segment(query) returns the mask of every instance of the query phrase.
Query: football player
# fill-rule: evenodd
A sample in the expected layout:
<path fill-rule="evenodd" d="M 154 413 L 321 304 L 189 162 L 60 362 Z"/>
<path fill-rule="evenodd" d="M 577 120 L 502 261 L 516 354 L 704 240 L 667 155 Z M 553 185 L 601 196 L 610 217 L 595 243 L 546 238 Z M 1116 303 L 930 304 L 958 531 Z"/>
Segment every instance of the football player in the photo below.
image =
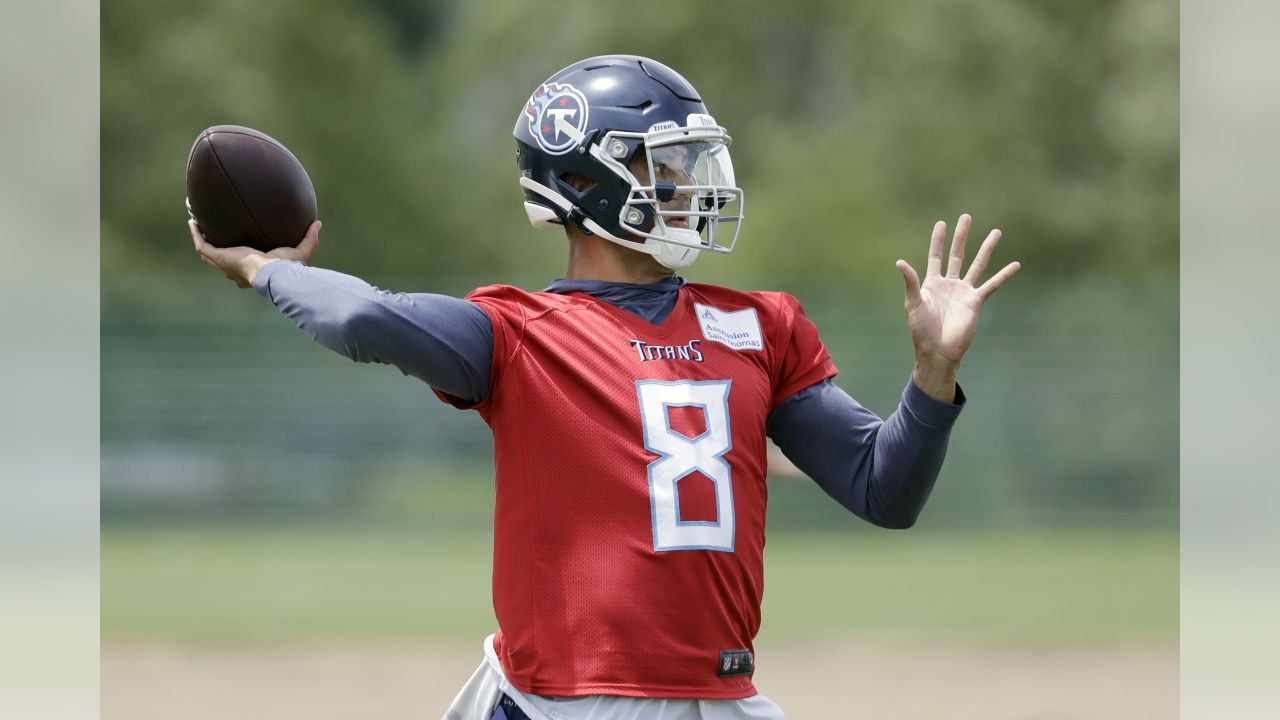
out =
<path fill-rule="evenodd" d="M 924 279 L 900 260 L 915 361 L 898 409 L 883 422 L 833 383 L 836 367 L 797 300 L 786 293 L 741 291 L 687 281 L 676 273 L 703 256 L 731 252 L 743 220 L 744 194 L 736 183 L 726 130 L 712 118 L 695 88 L 674 70 L 649 58 L 615 55 L 575 62 L 538 86 L 518 115 L 514 131 L 525 210 L 533 226 L 561 228 L 569 240 L 566 275 L 538 293 L 501 285 L 479 288 L 464 298 L 383 291 L 355 277 L 305 265 L 318 243 L 318 221 L 297 248 L 260 252 L 210 247 L 192 222 L 193 241 L 204 261 L 266 297 L 316 341 L 359 362 L 387 363 L 428 383 L 444 402 L 478 412 L 492 429 L 495 446 L 496 495 L 493 601 L 500 631 L 483 642 L 484 661 L 445 715 L 453 719 L 782 718 L 782 711 L 751 684 L 762 593 L 767 439 L 851 513 L 884 528 L 910 528 L 931 492 L 964 398 L 955 380 L 984 301 L 1019 269 L 1015 262 L 980 282 L 1001 233 L 992 230 L 962 275 L 970 217 L 960 216 L 944 266 L 945 222 L 934 225 Z"/>

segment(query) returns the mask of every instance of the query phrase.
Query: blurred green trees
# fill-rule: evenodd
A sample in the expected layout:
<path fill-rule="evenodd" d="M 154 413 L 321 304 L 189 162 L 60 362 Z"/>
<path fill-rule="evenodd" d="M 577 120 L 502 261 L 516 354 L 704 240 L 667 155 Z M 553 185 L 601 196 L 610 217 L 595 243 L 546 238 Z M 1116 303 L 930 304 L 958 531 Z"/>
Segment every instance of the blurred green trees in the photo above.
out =
<path fill-rule="evenodd" d="M 1022 260 L 1026 269 L 989 307 L 961 380 L 970 398 L 928 521 L 968 525 L 1169 522 L 1177 503 L 1178 6 L 1170 0 L 844 0 L 700 2 L 434 0 L 230 0 L 200 4 L 146 0 L 112 0 L 102 11 L 103 496 L 105 512 L 256 512 L 275 505 L 305 514 L 364 505 L 383 486 L 458 488 L 489 471 L 488 436 L 477 418 L 443 408 L 424 388 L 389 369 L 355 368 L 311 343 L 253 293 L 235 293 L 196 259 L 183 223 L 184 167 L 191 142 L 204 127 L 225 122 L 256 127 L 286 143 L 310 170 L 326 226 L 313 263 L 367 277 L 393 289 L 464 293 L 477 284 L 506 281 L 534 288 L 563 272 L 563 238 L 527 225 L 516 180 L 511 127 L 533 87 L 570 62 L 599 53 L 633 53 L 660 59 L 688 76 L 735 139 L 732 156 L 746 197 L 746 223 L 733 256 L 705 259 L 685 272 L 692 279 L 797 292 L 841 368 L 840 385 L 882 415 L 891 412 L 911 367 L 895 258 L 921 265 L 932 221 L 973 212 L 978 233 L 998 224 L 1007 237 L 995 261 Z M 783 484 L 771 492 L 771 523 L 810 528 L 849 521 L 838 507 Z"/>
<path fill-rule="evenodd" d="M 900 255 L 918 261 L 932 221 L 971 211 L 982 229 L 999 224 L 1008 239 L 1004 258 L 1020 257 L 1032 274 L 1172 278 L 1177 269 L 1177 4 L 1162 0 L 1037 0 L 773 3 L 769 2 L 624 4 L 616 0 L 519 3 L 496 0 L 413 3 L 406 0 L 189 3 L 115 0 L 102 10 L 102 212 L 104 287 L 134 282 L 137 273 L 201 273 L 183 229 L 183 171 L 190 144 L 202 128 L 222 122 L 254 126 L 284 141 L 306 165 L 317 188 L 326 231 L 315 263 L 359 274 L 467 274 L 499 280 L 559 275 L 559 238 L 527 226 L 515 180 L 510 128 L 529 91 L 557 69 L 587 55 L 621 51 L 650 56 L 676 67 L 699 88 L 714 116 L 729 129 L 748 218 L 735 256 L 694 266 L 691 277 L 765 286 L 825 276 L 860 283 L 898 282 L 891 262 Z"/>

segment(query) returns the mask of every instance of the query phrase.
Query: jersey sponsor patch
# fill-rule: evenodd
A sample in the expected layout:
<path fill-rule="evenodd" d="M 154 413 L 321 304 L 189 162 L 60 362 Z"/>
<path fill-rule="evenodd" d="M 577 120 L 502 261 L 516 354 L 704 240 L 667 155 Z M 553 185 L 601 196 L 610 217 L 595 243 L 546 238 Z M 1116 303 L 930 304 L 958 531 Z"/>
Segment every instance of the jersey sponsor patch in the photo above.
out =
<path fill-rule="evenodd" d="M 720 650 L 720 661 L 717 671 L 717 675 L 722 677 L 726 676 L 749 675 L 754 672 L 754 659 L 751 650 Z"/>
<path fill-rule="evenodd" d="M 704 340 L 722 344 L 735 350 L 749 350 L 764 351 L 762 334 L 758 317 L 755 308 L 747 308 L 735 311 L 726 311 L 706 305 L 695 303 L 696 314 Z"/>

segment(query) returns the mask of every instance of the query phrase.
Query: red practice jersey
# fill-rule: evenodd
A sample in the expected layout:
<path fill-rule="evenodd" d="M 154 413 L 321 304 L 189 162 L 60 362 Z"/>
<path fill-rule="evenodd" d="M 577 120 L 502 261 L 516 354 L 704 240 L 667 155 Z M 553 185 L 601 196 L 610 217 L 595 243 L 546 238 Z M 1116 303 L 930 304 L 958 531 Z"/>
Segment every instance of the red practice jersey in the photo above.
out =
<path fill-rule="evenodd" d="M 496 495 L 493 598 L 500 629 L 494 644 L 507 678 L 522 692 L 556 696 L 600 694 L 642 697 L 737 699 L 754 695 L 752 643 L 760 624 L 766 508 L 766 417 L 791 394 L 837 374 L 815 328 L 794 297 L 781 293 L 736 291 L 712 285 L 687 284 L 666 321 L 658 326 L 587 294 L 530 293 L 506 285 L 482 288 L 467 296 L 489 314 L 495 335 L 490 393 L 476 408 L 491 428 L 495 439 Z M 460 400 L 440 394 L 455 406 L 471 407 Z"/>

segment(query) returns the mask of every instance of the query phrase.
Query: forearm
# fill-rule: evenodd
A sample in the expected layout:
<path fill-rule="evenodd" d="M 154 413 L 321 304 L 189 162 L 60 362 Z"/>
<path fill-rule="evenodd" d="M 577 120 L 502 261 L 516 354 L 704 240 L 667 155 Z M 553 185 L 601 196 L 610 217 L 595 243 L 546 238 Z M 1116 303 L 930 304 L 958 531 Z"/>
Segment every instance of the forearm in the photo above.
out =
<path fill-rule="evenodd" d="M 959 393 L 960 404 L 943 403 L 929 396 L 913 382 L 904 391 L 902 404 L 885 422 L 828 381 L 806 389 L 778 407 L 769 418 L 768 432 L 786 456 L 822 487 L 825 492 L 860 517 L 882 527 L 903 528 L 912 526 L 932 491 L 946 453 L 951 428 L 964 400 Z"/>
<path fill-rule="evenodd" d="M 291 261 L 275 261 L 259 267 L 253 280 L 253 288 L 271 301 L 314 341 L 357 362 L 390 364 L 432 386 L 463 399 L 478 402 L 487 395 L 492 346 L 492 328 L 485 312 L 469 301 L 442 295 L 393 293 L 373 287 L 360 278 Z"/>

